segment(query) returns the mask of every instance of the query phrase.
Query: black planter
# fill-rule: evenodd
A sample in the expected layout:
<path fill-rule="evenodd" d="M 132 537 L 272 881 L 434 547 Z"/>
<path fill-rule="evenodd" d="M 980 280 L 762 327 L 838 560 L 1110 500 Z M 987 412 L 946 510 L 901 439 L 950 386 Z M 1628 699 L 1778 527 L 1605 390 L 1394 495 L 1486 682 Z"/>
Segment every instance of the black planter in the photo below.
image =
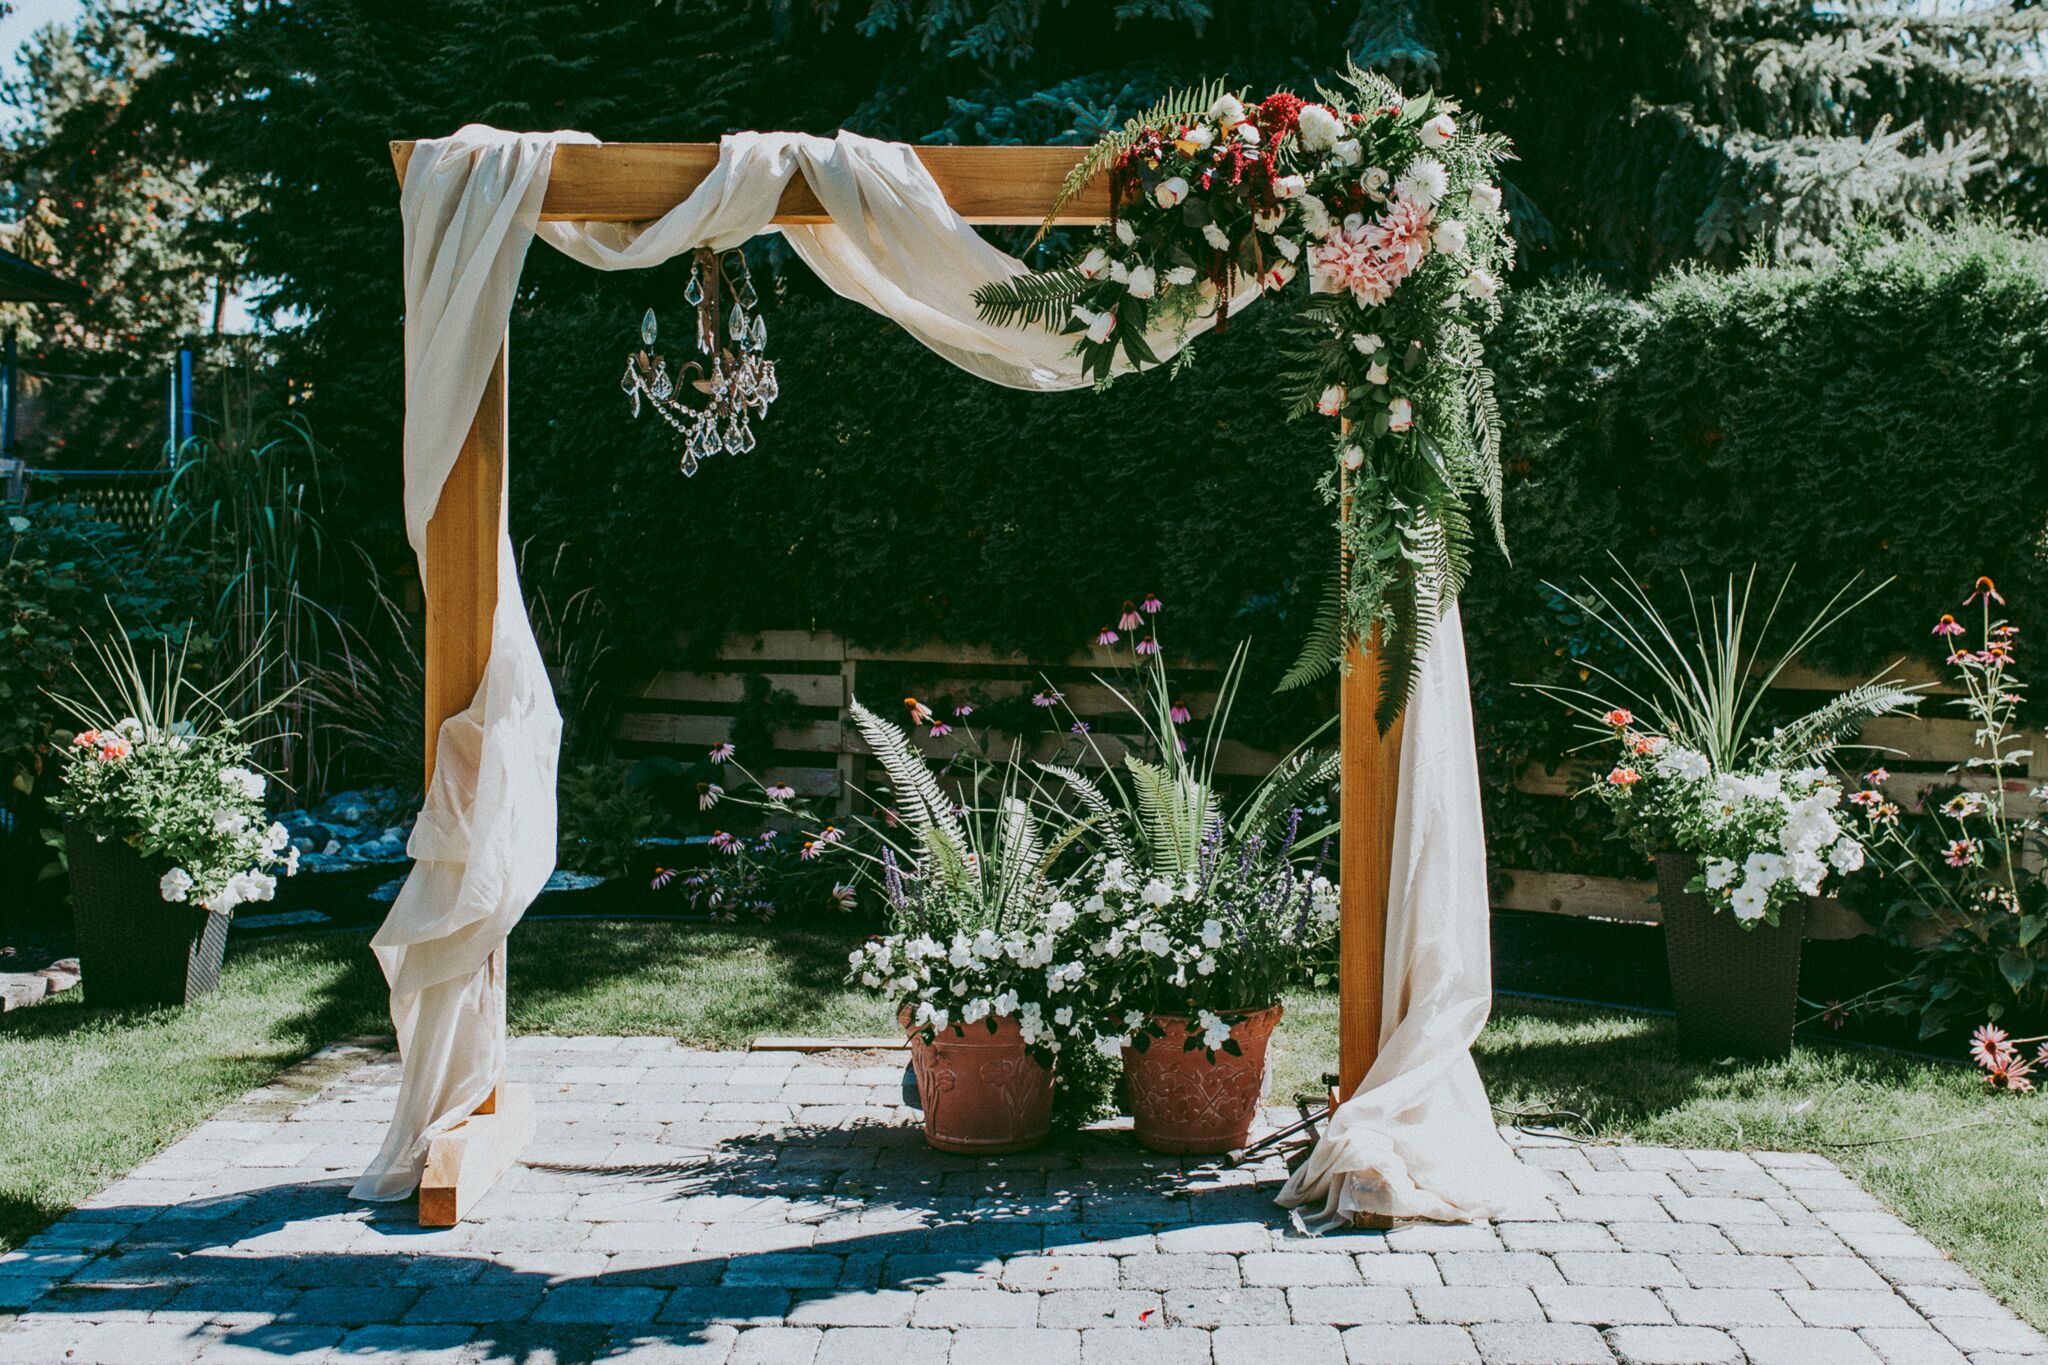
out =
<path fill-rule="evenodd" d="M 152 868 L 132 847 L 117 839 L 100 840 L 78 825 L 66 825 L 74 929 L 85 1003 L 94 1007 L 150 1007 L 188 1004 L 218 987 L 228 932 L 228 918 L 191 904 L 163 901 L 158 882 L 163 869 Z"/>
<path fill-rule="evenodd" d="M 1779 927 L 1745 928 L 1729 911 L 1717 910 L 1706 896 L 1683 889 L 1700 868 L 1696 857 L 1664 852 L 1655 858 L 1660 904 L 1681 1051 L 1692 1057 L 1782 1057 L 1790 1051 L 1797 1008 L 1800 963 L 1808 906 L 1804 899 L 1782 909 Z"/>

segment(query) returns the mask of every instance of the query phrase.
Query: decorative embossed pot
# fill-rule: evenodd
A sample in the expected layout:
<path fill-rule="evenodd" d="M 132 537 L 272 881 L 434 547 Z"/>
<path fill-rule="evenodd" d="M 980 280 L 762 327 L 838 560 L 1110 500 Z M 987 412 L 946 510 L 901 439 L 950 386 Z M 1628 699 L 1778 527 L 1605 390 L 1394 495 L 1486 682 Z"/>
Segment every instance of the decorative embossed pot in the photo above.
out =
<path fill-rule="evenodd" d="M 938 1150 L 969 1154 L 993 1154 L 1022 1151 L 1042 1143 L 1049 1133 L 1053 1084 L 1052 1071 L 1029 1055 L 1015 1020 L 1007 1015 L 969 1025 L 953 1025 L 926 1042 L 919 1031 L 910 1031 L 908 1008 L 898 1016 L 909 1037 L 927 1144 Z"/>
<path fill-rule="evenodd" d="M 1192 1021 L 1184 1016 L 1154 1015 L 1165 1036 L 1153 1038 L 1145 1051 L 1124 1047 L 1123 1058 L 1136 1135 L 1141 1145 L 1159 1152 L 1215 1155 L 1245 1146 L 1263 1094 L 1268 1043 L 1285 1007 L 1277 1003 L 1262 1010 L 1226 1013 L 1242 1055 L 1217 1051 L 1213 1063 L 1202 1048 L 1185 1049 Z"/>

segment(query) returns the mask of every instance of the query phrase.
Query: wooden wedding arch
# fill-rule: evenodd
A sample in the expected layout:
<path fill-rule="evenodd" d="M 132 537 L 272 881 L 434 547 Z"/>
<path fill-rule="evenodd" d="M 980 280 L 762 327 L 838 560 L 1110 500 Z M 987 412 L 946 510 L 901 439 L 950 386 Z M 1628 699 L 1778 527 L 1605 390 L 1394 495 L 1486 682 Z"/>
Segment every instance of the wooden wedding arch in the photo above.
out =
<path fill-rule="evenodd" d="M 489 659 L 498 580 L 498 555 L 506 513 L 508 341 L 502 341 L 481 402 L 428 527 L 425 656 L 426 778 L 431 783 L 439 727 L 471 704 Z M 1379 684 L 1378 652 L 1353 649 L 1340 685 L 1341 797 L 1340 801 L 1339 1070 L 1332 1105 L 1353 1094 L 1377 1056 L 1382 1025 L 1386 923 L 1402 724 L 1380 733 L 1374 720 Z M 684 201 L 717 166 L 720 148 L 706 143 L 558 144 L 540 216 L 543 221 L 642 222 L 659 218 Z M 1078 147 L 919 147 L 915 152 L 954 210 L 971 224 L 1038 225 L 1085 150 Z M 501 1083 L 470 1119 L 432 1140 L 418 1196 L 421 1224 L 451 1226 L 514 1161 L 533 1131 L 531 1103 Z M 1052 221 L 1062 225 L 1094 225 L 1109 219 L 1108 178 L 1100 177 L 1064 205 Z M 820 224 L 832 221 L 807 183 L 798 176 L 784 189 L 773 223 Z M 390 147 L 401 186 L 415 143 L 396 140 Z M 503 958 L 494 956 L 492 969 L 503 977 Z"/>

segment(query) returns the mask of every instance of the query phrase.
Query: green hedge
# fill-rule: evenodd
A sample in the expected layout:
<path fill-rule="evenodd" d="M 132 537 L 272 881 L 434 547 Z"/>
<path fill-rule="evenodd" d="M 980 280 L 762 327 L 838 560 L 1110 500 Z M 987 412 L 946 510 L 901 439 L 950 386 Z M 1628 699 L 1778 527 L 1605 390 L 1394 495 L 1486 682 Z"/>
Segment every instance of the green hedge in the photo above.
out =
<path fill-rule="evenodd" d="M 1168 600 L 1169 647 L 1212 653 L 1251 634 L 1267 679 L 1286 664 L 1331 555 L 1327 513 L 1310 490 L 1326 444 L 1313 424 L 1285 424 L 1271 390 L 1270 329 L 1256 310 L 1198 348 L 1191 370 L 1120 380 L 1111 396 L 1011 394 L 955 371 L 882 320 L 792 277 L 768 316 L 785 395 L 759 427 L 760 449 L 680 479 L 666 428 L 627 421 L 615 381 L 642 305 L 678 296 L 680 276 L 607 278 L 572 311 L 549 307 L 547 350 L 515 346 L 515 531 L 548 556 L 568 544 L 562 580 L 596 583 L 616 667 L 628 672 L 659 662 L 677 628 L 820 626 L 875 644 L 941 637 L 1061 654 L 1087 639 L 1124 598 L 1156 590 Z M 1836 634 L 1820 663 L 1865 668 L 1935 649 L 1927 628 L 1981 572 L 1996 576 L 2024 627 L 2048 619 L 2048 569 L 2039 550 L 2048 504 L 2048 251 L 2036 241 L 1973 228 L 1927 239 L 1859 241 L 1835 264 L 1673 276 L 1642 298 L 1575 281 L 1520 291 L 1492 344 L 1507 421 L 1511 566 L 1488 552 L 1465 599 L 1500 865 L 1587 867 L 1586 826 L 1508 793 L 1506 777 L 1524 753 L 1556 753 L 1562 732 L 1553 708 L 1509 683 L 1558 676 L 1598 643 L 1556 609 L 1540 584 L 1604 572 L 1610 551 L 1664 595 L 1757 563 L 1772 577 L 1797 564 L 1796 609 L 1855 573 L 1900 580 Z M 1327 704 L 1327 694 L 1281 709 L 1276 730 Z"/>

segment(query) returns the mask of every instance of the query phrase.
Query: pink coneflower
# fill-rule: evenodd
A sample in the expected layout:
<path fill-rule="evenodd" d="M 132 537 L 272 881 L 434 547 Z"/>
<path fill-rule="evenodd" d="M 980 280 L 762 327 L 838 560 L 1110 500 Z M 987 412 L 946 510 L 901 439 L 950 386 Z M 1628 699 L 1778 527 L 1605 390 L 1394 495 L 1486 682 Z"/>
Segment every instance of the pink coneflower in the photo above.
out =
<path fill-rule="evenodd" d="M 764 789 L 764 795 L 773 800 L 783 801 L 792 798 L 795 794 L 794 788 L 784 781 L 776 780 L 770 782 Z"/>
<path fill-rule="evenodd" d="M 800 860 L 807 861 L 814 860 L 824 852 L 824 846 L 817 840 L 807 840 L 802 846 L 799 854 Z"/>
<path fill-rule="evenodd" d="M 772 829 L 763 831 L 758 837 L 759 846 L 765 849 L 771 847 L 779 836 L 779 831 Z"/>
<path fill-rule="evenodd" d="M 1148 614 L 1158 614 L 1163 608 L 1163 604 L 1156 593 L 1150 593 L 1140 603 L 1141 609 Z"/>
<path fill-rule="evenodd" d="M 1976 864 L 1979 846 L 1976 840 L 1971 838 L 1959 838 L 1950 842 L 1944 852 L 1944 860 L 1950 867 L 1961 868 Z"/>
<path fill-rule="evenodd" d="M 1618 766 L 1610 771 L 1605 780 L 1609 785 L 1624 788 L 1631 787 L 1640 781 L 1640 774 L 1632 768 L 1624 766 Z"/>
<path fill-rule="evenodd" d="M 1980 576 L 1976 581 L 1972 593 L 1965 601 L 1964 606 L 1972 605 L 1981 600 L 2004 605 L 2006 600 L 1997 592 L 1993 580 L 1987 576 Z"/>
<path fill-rule="evenodd" d="M 699 811 L 708 811 L 718 804 L 724 794 L 723 788 L 715 783 L 704 782 L 698 784 L 698 794 L 697 803 Z"/>
<path fill-rule="evenodd" d="M 1987 1084 L 1996 1089 L 2003 1089 L 2013 1093 L 2026 1093 L 2034 1090 L 2034 1084 L 2029 1077 L 2033 1067 L 2022 1057 L 2016 1053 L 2008 1056 L 1998 1065 L 1988 1068 L 1984 1079 Z"/>
<path fill-rule="evenodd" d="M 1132 601 L 1127 598 L 1123 604 L 1122 613 L 1118 621 L 1118 626 L 1121 630 L 1128 631 L 1136 630 L 1142 623 L 1142 618 Z"/>
<path fill-rule="evenodd" d="M 1116 629 L 1110 626 L 1104 626 L 1098 633 L 1096 640 L 1097 646 L 1110 646 L 1115 644 L 1119 641 L 1120 637 Z"/>
<path fill-rule="evenodd" d="M 1153 636 L 1147 634 L 1135 645 L 1135 652 L 1140 656 L 1156 656 L 1159 652 L 1160 648 Z"/>
<path fill-rule="evenodd" d="M 2009 624 L 2002 624 L 1993 628 L 1991 633 L 1994 637 L 2009 640 L 2016 636 L 2019 632 L 2019 627 Z"/>
<path fill-rule="evenodd" d="M 843 839 L 843 833 L 836 826 L 826 825 L 817 837 L 826 844 L 838 843 Z"/>
<path fill-rule="evenodd" d="M 951 733 L 951 726 L 942 721 L 933 721 L 929 733 L 932 738 L 939 738 Z"/>
<path fill-rule="evenodd" d="M 661 891 L 677 876 L 677 869 L 662 867 L 657 867 L 650 882 L 650 891 Z"/>
<path fill-rule="evenodd" d="M 904 704 L 909 711 L 912 724 L 923 724 L 932 720 L 933 716 L 929 708 L 913 696 L 904 698 Z"/>
<path fill-rule="evenodd" d="M 1880 766 L 1873 769 L 1864 774 L 1864 780 L 1867 784 L 1875 786 L 1888 780 L 1891 775 L 1887 769 Z"/>
<path fill-rule="evenodd" d="M 1614 708 L 1604 713 L 1602 720 L 1609 728 L 1620 729 L 1632 724 L 1634 718 L 1632 712 L 1625 708 Z"/>
<path fill-rule="evenodd" d="M 1076 720 L 1070 728 L 1071 733 L 1080 734 L 1085 734 L 1089 732 L 1091 728 L 1088 722 L 1084 720 Z"/>
<path fill-rule="evenodd" d="M 1871 807 L 1867 813 L 1868 817 L 1873 824 L 1895 824 L 1900 816 L 1900 808 L 1893 802 L 1885 801 Z"/>
<path fill-rule="evenodd" d="M 974 712 L 975 708 L 970 704 L 961 704 L 954 707 L 954 714 L 956 719 L 964 719 L 971 716 Z"/>
<path fill-rule="evenodd" d="M 710 750 L 708 756 L 710 762 L 714 764 L 722 764 L 734 756 L 736 750 L 734 744 L 728 741 L 719 743 Z"/>
<path fill-rule="evenodd" d="M 855 887 L 845 884 L 835 884 L 829 893 L 828 900 L 833 907 L 843 911 L 851 911 L 855 906 L 857 897 Z"/>
<path fill-rule="evenodd" d="M 723 830 L 716 830 L 710 838 L 710 845 L 719 852 L 736 853 L 740 847 L 740 840 L 731 834 Z"/>
<path fill-rule="evenodd" d="M 1969 1049 L 1972 1059 L 1981 1067 L 1990 1069 L 2014 1054 L 2008 1034 L 1994 1024 L 1986 1023 L 1975 1030 L 1971 1038 Z"/>
<path fill-rule="evenodd" d="M 1932 633 L 1938 636 L 1950 637 L 1964 635 L 1964 627 L 1958 623 L 1951 614 L 1944 614 L 1934 627 Z"/>
<path fill-rule="evenodd" d="M 1063 699 L 1063 695 L 1055 689 L 1046 689 L 1035 693 L 1031 700 L 1034 706 L 1043 709 L 1052 707 L 1060 703 Z"/>
<path fill-rule="evenodd" d="M 1883 800 L 1882 793 L 1874 789 L 1863 789 L 1849 794 L 1847 799 L 1854 805 L 1865 807 L 1874 806 Z"/>
<path fill-rule="evenodd" d="M 1176 724 L 1186 724 L 1192 719 L 1191 710 L 1184 702 L 1175 701 L 1170 705 L 1169 715 L 1172 722 Z"/>

